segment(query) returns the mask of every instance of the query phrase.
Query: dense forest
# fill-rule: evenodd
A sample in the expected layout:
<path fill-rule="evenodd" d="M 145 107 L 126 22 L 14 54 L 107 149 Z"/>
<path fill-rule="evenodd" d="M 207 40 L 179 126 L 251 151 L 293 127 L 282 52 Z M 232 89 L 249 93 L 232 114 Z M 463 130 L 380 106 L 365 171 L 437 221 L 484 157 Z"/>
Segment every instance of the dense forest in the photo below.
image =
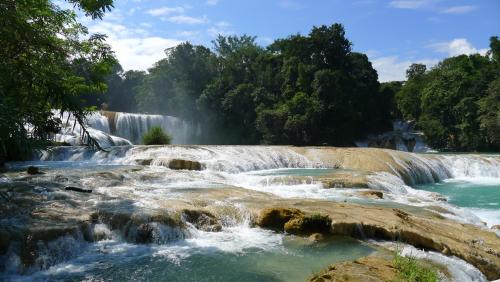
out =
<path fill-rule="evenodd" d="M 396 119 L 416 120 L 419 128 L 423 130 L 431 148 L 452 150 L 500 150 L 500 40 L 492 36 L 488 54 L 452 57 L 444 60 L 430 70 L 424 65 L 414 64 L 407 70 L 407 81 L 379 83 L 377 73 L 366 55 L 353 51 L 342 24 L 315 27 L 306 35 L 298 34 L 276 40 L 265 48 L 257 44 L 255 36 L 218 36 L 210 47 L 195 45 L 187 42 L 165 50 L 165 58 L 155 63 L 148 71 L 123 71 L 102 34 L 89 35 L 86 28 L 78 23 L 75 12 L 61 9 L 48 0 L 7 0 L 0 3 L 0 36 L 2 40 L 0 74 L 0 155 L 7 160 L 23 156 L 57 130 L 62 122 L 52 109 L 73 113 L 82 124 L 88 112 L 98 109 L 120 111 L 165 114 L 176 116 L 203 128 L 203 144 L 279 144 L 352 146 L 355 140 L 391 129 L 391 122 Z M 88 1 L 70 0 L 76 7 L 97 21 L 112 7 L 112 0 Z"/>
<path fill-rule="evenodd" d="M 500 150 L 500 42 L 496 36 L 490 39 L 490 51 L 485 55 L 463 55 L 446 59 L 428 71 L 423 64 L 412 64 L 407 71 L 407 81 L 379 83 L 377 75 L 366 55 L 354 52 L 341 24 L 329 26 L 314 27 L 308 36 L 296 35 L 277 40 L 265 49 L 257 45 L 253 37 L 219 36 L 213 43 L 213 50 L 203 46 L 194 46 L 187 42 L 166 50 L 166 58 L 156 63 L 147 73 L 132 71 L 123 74 L 120 70 L 109 77 L 109 88 L 103 97 L 111 110 L 122 111 L 134 111 L 174 115 L 203 126 L 206 133 L 204 142 L 222 144 L 277 144 L 350 146 L 357 139 L 367 135 L 391 129 L 391 121 L 397 119 L 414 120 L 425 135 L 429 146 L 440 150 L 483 151 Z"/>

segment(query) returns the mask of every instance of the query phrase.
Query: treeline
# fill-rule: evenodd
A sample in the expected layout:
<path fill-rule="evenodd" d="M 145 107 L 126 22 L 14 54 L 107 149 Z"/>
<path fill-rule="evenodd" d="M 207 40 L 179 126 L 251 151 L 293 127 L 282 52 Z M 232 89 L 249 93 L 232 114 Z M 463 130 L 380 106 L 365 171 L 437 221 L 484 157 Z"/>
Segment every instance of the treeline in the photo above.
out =
<path fill-rule="evenodd" d="M 426 140 L 431 147 L 442 150 L 469 151 L 500 151 L 500 44 L 497 37 L 491 37 L 490 50 L 486 55 L 464 55 L 445 59 L 429 71 L 423 64 L 413 64 L 407 71 L 407 81 L 397 81 L 380 84 L 376 73 L 365 54 L 353 52 L 342 25 L 335 24 L 331 26 L 314 27 L 307 36 L 297 35 L 277 40 L 265 49 L 257 45 L 253 36 L 219 36 L 214 42 L 213 50 L 203 46 L 194 46 L 187 42 L 166 50 L 167 56 L 149 69 L 149 73 L 139 72 L 116 73 L 111 76 L 106 102 L 111 110 L 132 111 L 173 115 L 202 126 L 205 134 L 202 143 L 225 144 L 279 144 L 348 146 L 372 133 L 376 133 L 391 129 L 391 121 L 398 119 L 413 120 L 425 134 Z"/>
<path fill-rule="evenodd" d="M 415 64 L 410 67 L 407 72 L 407 80 L 396 95 L 397 107 L 405 119 L 416 120 L 418 125 L 425 133 L 426 141 L 431 147 L 443 150 L 466 151 L 500 151 L 500 42 L 498 37 L 491 37 L 490 42 L 490 51 L 484 56 L 477 54 L 468 56 L 464 55 L 445 59 L 430 70 L 426 69 L 425 65 Z"/>
<path fill-rule="evenodd" d="M 121 93 L 122 100 L 130 100 L 132 94 L 137 102 L 127 110 L 111 101 L 119 92 L 110 83 L 108 93 L 110 110 L 126 110 L 154 113 L 173 115 L 202 126 L 204 134 L 203 143 L 228 144 L 279 144 L 312 145 L 324 144 L 342 146 L 353 145 L 355 140 L 372 133 L 380 132 L 391 128 L 391 113 L 393 94 L 380 86 L 377 75 L 366 55 L 351 51 L 351 42 L 346 38 L 344 28 L 340 23 L 329 26 L 314 27 L 307 36 L 295 35 L 276 41 L 267 48 L 263 48 L 256 44 L 254 36 L 219 36 L 214 42 L 213 50 L 202 46 L 194 46 L 187 42 L 167 50 L 166 58 L 158 62 L 145 74 L 134 73 L 140 83 Z M 123 83 L 131 80 L 124 76 Z"/>

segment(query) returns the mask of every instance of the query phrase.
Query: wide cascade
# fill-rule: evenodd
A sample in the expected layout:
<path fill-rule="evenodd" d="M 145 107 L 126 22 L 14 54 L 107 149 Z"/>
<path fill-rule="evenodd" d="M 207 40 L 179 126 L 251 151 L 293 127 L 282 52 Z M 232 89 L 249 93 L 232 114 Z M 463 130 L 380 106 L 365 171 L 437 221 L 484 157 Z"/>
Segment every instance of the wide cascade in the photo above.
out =
<path fill-rule="evenodd" d="M 200 128 L 192 125 L 176 117 L 161 115 L 138 114 L 119 112 L 101 111 L 89 114 L 86 118 L 87 128 L 91 136 L 97 140 L 102 147 L 107 147 L 124 145 L 141 144 L 143 135 L 154 126 L 159 126 L 172 137 L 172 144 L 190 144 L 195 143 L 200 135 Z M 61 118 L 63 125 L 62 129 L 56 136 L 56 141 L 68 143 L 74 145 L 79 145 L 82 143 L 81 138 L 81 129 L 71 114 L 64 113 Z M 59 114 L 55 111 L 56 116 Z"/>
<path fill-rule="evenodd" d="M 54 147 L 41 153 L 37 160 L 9 164 L 10 172 L 0 179 L 0 199 L 2 210 L 9 220 L 8 229 L 0 222 L 0 280 L 42 280 L 129 279 L 144 280 L 144 268 L 156 275 L 152 280 L 173 279 L 202 279 L 207 276 L 229 280 L 239 276 L 251 281 L 278 277 L 299 282 L 333 262 L 351 261 L 362 257 L 379 255 L 373 242 L 361 242 L 348 237 L 389 241 L 400 236 L 408 244 L 403 249 L 446 268 L 451 281 L 486 281 L 486 277 L 496 277 L 495 258 L 488 250 L 495 234 L 482 221 L 493 224 L 472 209 L 462 208 L 442 200 L 435 192 L 419 190 L 422 184 L 437 184 L 456 179 L 481 179 L 500 180 L 500 157 L 493 155 L 471 155 L 420 154 L 369 148 L 300 147 L 284 146 L 226 146 L 171 145 L 167 146 L 113 146 L 104 151 L 94 151 L 84 147 L 70 146 Z M 88 118 L 93 129 L 111 133 L 120 131 L 111 124 L 137 124 L 137 128 L 122 135 L 133 140 L 133 135 L 160 118 L 116 113 L 102 113 Z M 336 236 L 320 241 L 312 240 L 292 223 L 322 219 L 325 214 L 331 219 L 329 232 Z M 292 213 L 281 228 L 270 228 L 261 220 L 266 212 Z M 486 239 L 484 245 L 477 245 L 478 253 L 469 253 L 468 247 L 474 239 L 469 233 Z M 27 165 L 40 167 L 44 174 L 26 175 Z M 443 230 L 457 230 L 462 237 L 450 239 Z M 413 250 L 411 245 L 428 250 Z M 232 267 L 228 273 L 223 266 Z M 476 262 L 487 261 L 485 265 Z"/>

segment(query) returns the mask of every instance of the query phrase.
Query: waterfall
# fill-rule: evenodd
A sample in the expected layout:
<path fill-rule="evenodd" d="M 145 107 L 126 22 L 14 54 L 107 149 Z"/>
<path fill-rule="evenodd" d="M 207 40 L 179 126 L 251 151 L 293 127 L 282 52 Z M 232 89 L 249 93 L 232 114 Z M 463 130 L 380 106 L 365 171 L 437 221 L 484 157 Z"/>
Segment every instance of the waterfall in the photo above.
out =
<path fill-rule="evenodd" d="M 86 116 L 87 129 L 92 138 L 93 138 L 104 148 L 123 145 L 131 145 L 131 142 L 123 138 L 116 136 L 110 135 L 110 127 L 107 118 L 99 113 L 95 112 Z M 60 142 L 68 143 L 72 145 L 82 145 L 81 135 L 82 131 L 81 127 L 72 114 L 66 112 L 61 116 L 62 124 L 60 132 L 55 135 L 55 141 Z M 54 115 L 59 116 L 59 111 L 55 110 Z"/>
<path fill-rule="evenodd" d="M 137 114 L 118 112 L 100 111 L 102 112 L 94 112 L 86 116 L 86 122 L 87 128 L 91 136 L 98 141 L 102 147 L 107 147 L 125 145 L 140 144 L 143 135 L 154 126 L 159 126 L 172 137 L 172 144 L 192 144 L 201 134 L 201 129 L 197 126 L 194 130 L 187 122 L 172 116 Z M 72 115 L 65 112 L 62 116 L 62 121 L 63 125 L 61 130 L 55 137 L 56 141 L 68 143 L 72 145 L 82 145 L 81 138 L 81 128 Z M 59 111 L 55 110 L 55 116 L 59 115 Z"/>
<path fill-rule="evenodd" d="M 170 116 L 156 115 L 136 114 L 117 112 L 114 115 L 114 122 L 112 134 L 122 137 L 129 140 L 134 144 L 140 144 L 143 135 L 151 128 L 155 126 L 159 126 L 168 134 L 172 137 L 172 144 L 187 144 L 191 143 L 190 136 L 193 135 L 192 128 L 184 121 L 175 117 Z"/>

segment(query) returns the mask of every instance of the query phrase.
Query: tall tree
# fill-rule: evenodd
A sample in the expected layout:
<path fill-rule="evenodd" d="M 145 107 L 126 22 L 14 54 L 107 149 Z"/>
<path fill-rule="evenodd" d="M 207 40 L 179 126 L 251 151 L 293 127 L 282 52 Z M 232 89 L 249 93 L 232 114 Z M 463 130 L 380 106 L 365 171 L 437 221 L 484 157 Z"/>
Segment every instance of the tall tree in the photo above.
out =
<path fill-rule="evenodd" d="M 77 22 L 75 12 L 68 10 L 62 10 L 49 0 L 5 0 L 0 3 L 0 35 L 1 41 L 0 56 L 2 60 L 0 67 L 0 108 L 8 110 L 0 112 L 0 157 L 14 160 L 29 153 L 34 140 L 44 140 L 50 132 L 57 130 L 58 121 L 51 110 L 55 109 L 73 113 L 82 124 L 86 113 L 91 109 L 83 107 L 84 102 L 82 98 L 84 94 L 103 92 L 107 88 L 104 79 L 115 60 L 109 46 L 105 44 L 103 35 L 88 35 L 87 29 Z M 112 8 L 112 0 L 97 0 L 93 1 L 71 0 L 70 2 L 93 18 L 101 18 L 105 11 Z"/>

